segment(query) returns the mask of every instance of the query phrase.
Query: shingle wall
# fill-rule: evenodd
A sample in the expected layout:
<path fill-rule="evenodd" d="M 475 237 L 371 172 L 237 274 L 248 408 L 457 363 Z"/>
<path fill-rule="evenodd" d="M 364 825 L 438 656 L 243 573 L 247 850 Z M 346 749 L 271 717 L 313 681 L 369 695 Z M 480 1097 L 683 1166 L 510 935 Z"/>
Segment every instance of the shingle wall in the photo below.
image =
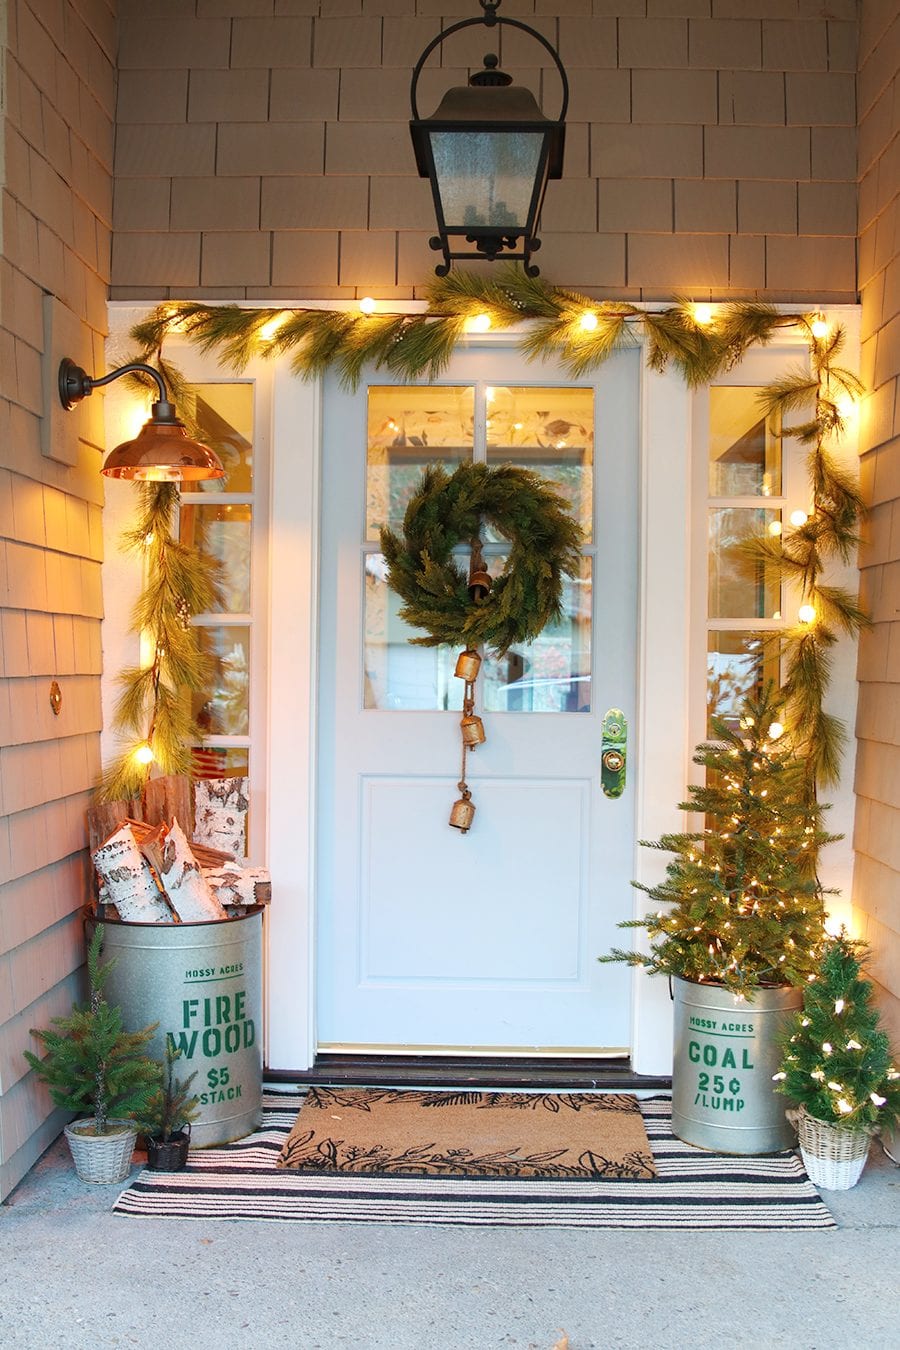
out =
<path fill-rule="evenodd" d="M 407 126 L 411 67 L 442 24 L 479 14 L 478 4 L 437 0 L 122 0 L 112 296 L 122 298 L 411 296 L 431 274 L 435 259 L 426 242 L 435 229 L 427 184 L 416 177 Z M 526 19 L 558 48 L 571 82 L 565 178 L 547 189 L 539 264 L 548 279 L 602 296 L 666 299 L 679 290 L 701 296 L 758 295 L 785 300 L 856 301 L 856 0 L 503 0 L 501 15 Z M 419 86 L 420 107 L 429 113 L 448 84 L 463 83 L 497 42 L 479 27 L 447 40 L 440 70 L 433 56 Z M 522 34 L 502 34 L 500 57 L 515 79 L 541 93 L 548 115 L 558 107 L 558 78 L 541 46 Z"/>
<path fill-rule="evenodd" d="M 100 719 L 102 482 L 98 453 L 63 426 L 53 459 L 42 452 L 42 421 L 52 409 L 42 378 L 41 355 L 62 330 L 78 348 L 71 355 L 102 367 L 109 265 L 116 34 L 113 0 L 12 0 L 0 6 L 3 105 L 2 246 L 0 253 L 0 1197 L 9 1191 L 60 1128 L 45 1091 L 27 1070 L 21 1051 L 33 1045 L 28 1030 L 67 1010 L 78 989 L 83 943 L 79 909 L 85 898 L 84 811 L 97 773 Z M 55 717 L 48 693 L 53 678 L 61 685 L 62 709 Z M 46 297 L 56 297 L 52 315 Z"/>
<path fill-rule="evenodd" d="M 896 1041 L 900 1044 L 900 13 L 895 0 L 862 0 L 859 89 L 860 123 L 860 281 L 862 300 L 863 378 L 871 392 L 865 400 L 861 425 L 862 480 L 870 511 L 861 558 L 863 595 L 875 623 L 861 643 L 859 665 L 860 692 L 858 720 L 856 870 L 854 902 L 874 951 L 873 970 L 883 984 L 882 1002 L 890 1017 Z"/>

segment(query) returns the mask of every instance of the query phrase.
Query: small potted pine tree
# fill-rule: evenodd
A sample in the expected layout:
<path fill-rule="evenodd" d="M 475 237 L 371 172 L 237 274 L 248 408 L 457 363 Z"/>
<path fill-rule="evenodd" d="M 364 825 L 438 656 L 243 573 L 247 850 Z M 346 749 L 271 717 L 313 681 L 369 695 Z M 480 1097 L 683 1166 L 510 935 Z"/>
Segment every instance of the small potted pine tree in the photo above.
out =
<path fill-rule="evenodd" d="M 152 1096 L 159 1083 L 159 1065 L 144 1053 L 156 1030 L 155 1024 L 130 1033 L 124 1029 L 121 1010 L 105 1001 L 104 987 L 113 963 L 101 963 L 102 929 L 97 927 L 88 952 L 90 999 L 86 1006 L 75 1005 L 69 1016 L 52 1019 L 51 1030 L 31 1030 L 47 1054 L 42 1058 L 30 1051 L 24 1051 L 27 1062 L 49 1089 L 53 1105 L 78 1113 L 90 1112 L 89 1118 L 77 1120 L 64 1128 L 78 1176 L 84 1181 L 103 1183 L 122 1181 L 128 1176 L 136 1138 Z"/>
<path fill-rule="evenodd" d="M 190 1094 L 190 1088 L 196 1076 L 195 1070 L 183 1080 L 175 1076 L 174 1067 L 182 1052 L 167 1035 L 161 1083 L 151 1099 L 146 1117 L 148 1169 L 167 1172 L 182 1170 L 186 1165 L 190 1139 L 191 1123 L 199 1115 L 199 1097 Z"/>
<path fill-rule="evenodd" d="M 860 959 L 866 948 L 843 932 L 824 945 L 815 979 L 805 985 L 802 1009 L 792 1017 L 783 1034 L 781 1068 L 774 1076 L 777 1089 L 797 1104 L 797 1110 L 787 1112 L 797 1125 L 801 1154 L 811 1181 L 825 1189 L 842 1190 L 855 1186 L 864 1168 L 872 1134 L 900 1120 L 900 1072 L 893 1061 L 887 1034 L 879 1026 L 879 1011 L 871 1005 L 874 985 L 861 974 Z"/>
<path fill-rule="evenodd" d="M 702 817 L 702 829 L 666 834 L 644 846 L 672 853 L 664 879 L 655 885 L 632 883 L 655 902 L 654 912 L 620 926 L 643 929 L 649 936 L 649 952 L 614 950 L 600 960 L 618 960 L 671 978 L 675 1007 L 675 1047 L 673 1071 L 673 1130 L 685 1142 L 728 1153 L 751 1154 L 790 1148 L 792 1136 L 770 1082 L 779 1058 L 777 1033 L 787 1014 L 801 1005 L 801 990 L 814 970 L 825 933 L 823 892 L 815 872 L 819 846 L 835 838 L 822 828 L 822 807 L 810 798 L 805 765 L 781 738 L 778 699 L 771 689 L 743 703 L 737 726 L 721 718 L 712 719 L 714 740 L 698 746 L 693 761 L 707 770 L 705 784 L 688 786 L 689 799 L 678 808 Z"/>

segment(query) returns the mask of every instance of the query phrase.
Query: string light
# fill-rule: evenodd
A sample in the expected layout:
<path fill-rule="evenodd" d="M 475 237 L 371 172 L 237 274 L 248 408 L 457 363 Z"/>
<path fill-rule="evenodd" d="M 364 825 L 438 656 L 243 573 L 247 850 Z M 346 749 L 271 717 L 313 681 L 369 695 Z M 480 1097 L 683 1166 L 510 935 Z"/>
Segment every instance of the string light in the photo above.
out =
<path fill-rule="evenodd" d="M 828 321 L 822 313 L 817 313 L 813 318 L 810 328 L 813 337 L 819 340 L 826 338 L 830 332 L 830 325 Z"/>
<path fill-rule="evenodd" d="M 784 725 L 777 721 L 773 721 L 768 728 L 768 735 L 771 740 L 777 740 L 784 734 Z"/>
<path fill-rule="evenodd" d="M 278 331 L 284 324 L 289 316 L 283 312 L 276 315 L 265 323 L 260 329 L 258 335 L 258 339 L 262 342 L 268 342 L 272 340 Z"/>
<path fill-rule="evenodd" d="M 816 618 L 816 611 L 814 606 L 810 604 L 803 604 L 798 611 L 798 620 L 802 623 L 810 625 L 813 624 Z"/>
<path fill-rule="evenodd" d="M 143 743 L 134 750 L 134 758 L 137 763 L 144 766 L 150 765 L 154 760 L 154 754 L 151 746 L 147 743 Z"/>
<path fill-rule="evenodd" d="M 790 524 L 796 528 L 802 527 L 807 521 L 809 517 L 807 512 L 802 509 L 797 509 L 792 511 L 789 518 Z"/>
<path fill-rule="evenodd" d="M 782 522 L 779 520 L 774 520 L 768 524 L 768 531 L 770 535 L 777 537 L 781 535 L 783 530 Z"/>
<path fill-rule="evenodd" d="M 712 305 L 705 303 L 696 303 L 693 308 L 693 313 L 694 321 L 698 326 L 705 327 L 712 323 L 715 311 Z"/>
<path fill-rule="evenodd" d="M 591 332 L 596 330 L 599 325 L 599 320 L 596 314 L 592 311 L 584 311 L 581 316 L 579 321 L 579 325 L 582 330 L 586 332 Z"/>
<path fill-rule="evenodd" d="M 486 313 L 480 313 L 468 317 L 465 321 L 465 330 L 471 332 L 487 332 L 491 327 L 491 317 Z"/>
<path fill-rule="evenodd" d="M 359 309 L 364 315 L 369 315 L 375 312 L 377 305 L 376 300 L 368 295 L 359 300 Z"/>

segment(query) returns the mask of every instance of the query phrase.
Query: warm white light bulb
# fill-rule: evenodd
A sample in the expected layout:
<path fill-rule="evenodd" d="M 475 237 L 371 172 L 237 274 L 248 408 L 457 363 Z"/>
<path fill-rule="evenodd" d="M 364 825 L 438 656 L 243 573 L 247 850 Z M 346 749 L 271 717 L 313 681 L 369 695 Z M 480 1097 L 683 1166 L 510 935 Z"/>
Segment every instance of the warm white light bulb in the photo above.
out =
<path fill-rule="evenodd" d="M 784 725 L 777 721 L 774 721 L 769 725 L 768 732 L 769 739 L 776 740 L 780 738 L 784 732 Z"/>
<path fill-rule="evenodd" d="M 368 295 L 359 300 L 359 308 L 362 313 L 367 315 L 374 313 L 376 306 L 376 300 Z"/>
<path fill-rule="evenodd" d="M 805 604 L 800 606 L 798 613 L 798 620 L 802 623 L 807 624 L 811 624 L 815 621 L 816 613 L 814 606 L 810 604 Z"/>
<path fill-rule="evenodd" d="M 465 327 L 467 331 L 476 332 L 483 332 L 488 331 L 491 327 L 491 318 L 486 312 L 468 317 L 465 323 Z"/>
<path fill-rule="evenodd" d="M 830 331 L 830 325 L 823 314 L 817 314 L 813 319 L 810 326 L 811 333 L 816 340 L 821 340 L 827 337 Z"/>
<path fill-rule="evenodd" d="M 783 528 L 781 520 L 774 520 L 768 524 L 768 531 L 770 535 L 777 537 L 781 535 Z"/>
<path fill-rule="evenodd" d="M 694 305 L 693 310 L 693 315 L 695 323 L 699 326 L 706 326 L 710 324 L 714 317 L 714 308 L 709 304 L 699 303 Z"/>
<path fill-rule="evenodd" d="M 585 311 L 581 316 L 579 322 L 581 329 L 587 332 L 594 331 L 598 328 L 599 322 L 597 315 L 592 311 Z"/>
<path fill-rule="evenodd" d="M 279 313 L 265 323 L 260 329 L 258 335 L 259 340 L 263 342 L 267 342 L 271 341 L 277 332 L 287 319 L 287 315 L 283 313 Z"/>
<path fill-rule="evenodd" d="M 842 1097 L 838 1099 L 836 1104 L 839 1110 L 843 1114 L 852 1114 L 854 1107 L 844 1098 Z"/>
<path fill-rule="evenodd" d="M 857 407 L 856 402 L 851 395 L 846 394 L 837 399 L 836 404 L 837 411 L 840 417 L 844 419 L 848 419 L 854 416 Z"/>
<path fill-rule="evenodd" d="M 154 754 L 149 744 L 145 743 L 137 747 L 134 753 L 134 757 L 137 762 L 142 765 L 148 765 L 152 763 L 154 759 Z"/>
<path fill-rule="evenodd" d="M 801 527 L 808 521 L 808 513 L 802 509 L 798 509 L 791 512 L 789 519 L 791 525 L 797 528 Z"/>

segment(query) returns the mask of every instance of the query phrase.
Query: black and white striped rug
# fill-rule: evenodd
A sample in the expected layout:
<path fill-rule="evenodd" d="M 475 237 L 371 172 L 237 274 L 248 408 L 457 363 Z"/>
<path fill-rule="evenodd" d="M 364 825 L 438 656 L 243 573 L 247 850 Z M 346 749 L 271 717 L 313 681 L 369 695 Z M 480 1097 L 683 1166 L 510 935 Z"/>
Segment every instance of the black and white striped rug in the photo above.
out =
<path fill-rule="evenodd" d="M 324 1222 L 355 1222 L 548 1227 L 727 1230 L 832 1229 L 835 1223 L 793 1152 L 758 1158 L 729 1157 L 695 1149 L 680 1142 L 670 1132 L 670 1101 L 659 1098 L 640 1102 L 658 1171 L 656 1181 L 613 1181 L 411 1178 L 305 1173 L 276 1169 L 276 1161 L 303 1098 L 298 1092 L 266 1091 L 261 1131 L 225 1147 L 191 1151 L 189 1167 L 179 1174 L 142 1171 L 116 1201 L 114 1213 L 141 1217 Z"/>

